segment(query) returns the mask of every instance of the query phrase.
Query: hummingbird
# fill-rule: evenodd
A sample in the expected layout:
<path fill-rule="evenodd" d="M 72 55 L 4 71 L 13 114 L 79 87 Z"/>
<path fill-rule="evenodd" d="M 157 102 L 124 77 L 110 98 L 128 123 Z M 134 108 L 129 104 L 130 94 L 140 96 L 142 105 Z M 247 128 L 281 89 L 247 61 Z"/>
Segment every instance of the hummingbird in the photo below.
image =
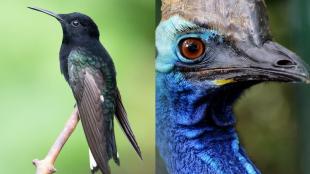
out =
<path fill-rule="evenodd" d="M 63 38 L 60 53 L 60 66 L 61 72 L 71 88 L 76 101 L 76 105 L 78 109 L 81 122 L 89 146 L 90 166 L 92 174 L 99 170 L 105 174 L 110 174 L 110 170 L 108 162 L 112 158 L 118 166 L 120 163 L 116 145 L 113 120 L 115 115 L 128 139 L 139 156 L 142 160 L 141 151 L 128 121 L 127 114 L 121 99 L 121 96 L 117 86 L 116 77 L 116 72 L 113 61 L 109 54 L 100 42 L 99 38 L 100 34 L 96 23 L 88 16 L 84 14 L 75 12 L 67 14 L 58 14 L 48 10 L 34 7 L 27 7 L 29 8 L 49 15 L 57 19 L 61 24 L 63 32 Z"/>

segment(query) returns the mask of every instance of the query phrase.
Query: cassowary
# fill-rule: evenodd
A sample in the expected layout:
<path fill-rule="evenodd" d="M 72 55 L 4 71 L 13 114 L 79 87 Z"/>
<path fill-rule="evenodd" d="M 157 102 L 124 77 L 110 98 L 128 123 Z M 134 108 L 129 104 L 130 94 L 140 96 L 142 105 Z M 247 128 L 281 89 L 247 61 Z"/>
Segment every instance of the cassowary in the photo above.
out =
<path fill-rule="evenodd" d="M 304 63 L 299 59 L 297 55 L 273 41 L 269 29 L 268 18 L 266 12 L 266 3 L 262 0 L 163 0 L 162 11 L 162 20 L 156 31 L 156 46 L 157 50 L 156 67 L 156 142 L 159 155 L 170 174 L 256 174 L 260 173 L 241 146 L 235 127 L 236 122 L 233 111 L 233 103 L 244 90 L 256 84 L 267 81 L 288 82 L 309 82 L 309 75 Z"/>

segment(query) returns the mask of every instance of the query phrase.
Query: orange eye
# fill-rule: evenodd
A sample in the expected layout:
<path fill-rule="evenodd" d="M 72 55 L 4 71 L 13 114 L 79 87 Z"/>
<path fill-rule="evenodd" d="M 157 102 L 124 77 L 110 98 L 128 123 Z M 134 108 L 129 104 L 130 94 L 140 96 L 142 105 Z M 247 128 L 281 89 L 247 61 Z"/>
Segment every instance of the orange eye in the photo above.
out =
<path fill-rule="evenodd" d="M 197 38 L 188 38 L 180 41 L 179 46 L 180 51 L 183 57 L 190 60 L 194 60 L 202 56 L 205 52 L 205 45 L 203 41 L 201 39 Z"/>

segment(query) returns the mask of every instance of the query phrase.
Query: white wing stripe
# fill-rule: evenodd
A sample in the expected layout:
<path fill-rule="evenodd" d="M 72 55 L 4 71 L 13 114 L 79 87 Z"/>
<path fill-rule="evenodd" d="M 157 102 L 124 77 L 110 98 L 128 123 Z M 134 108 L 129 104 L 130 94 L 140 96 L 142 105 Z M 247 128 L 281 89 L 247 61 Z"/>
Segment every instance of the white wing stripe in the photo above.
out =
<path fill-rule="evenodd" d="M 90 165 L 90 169 L 93 170 L 97 167 L 97 164 L 89 148 L 89 155 Z"/>

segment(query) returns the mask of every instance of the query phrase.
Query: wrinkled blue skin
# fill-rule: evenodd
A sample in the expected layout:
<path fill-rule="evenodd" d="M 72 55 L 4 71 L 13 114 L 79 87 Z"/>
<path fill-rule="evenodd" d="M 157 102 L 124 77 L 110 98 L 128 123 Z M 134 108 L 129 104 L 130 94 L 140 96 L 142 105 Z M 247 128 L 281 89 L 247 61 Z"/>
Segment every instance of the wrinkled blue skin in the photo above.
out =
<path fill-rule="evenodd" d="M 156 32 L 156 45 L 158 53 L 156 61 L 156 138 L 157 148 L 170 174 L 256 174 L 260 173 L 250 160 L 241 146 L 235 128 L 235 121 L 232 109 L 233 102 L 224 102 L 219 106 L 211 104 L 218 96 L 212 94 L 222 87 L 213 81 L 208 80 L 200 81 L 184 77 L 186 76 L 174 68 L 177 62 L 194 63 L 183 58 L 179 52 L 177 44 L 179 40 L 185 37 L 200 37 L 207 41 L 215 35 L 220 35 L 215 31 L 202 28 L 199 32 L 193 32 L 189 29 L 198 26 L 177 16 L 174 16 L 168 20 L 160 23 Z M 233 94 L 235 99 L 239 96 L 242 91 Z"/>

